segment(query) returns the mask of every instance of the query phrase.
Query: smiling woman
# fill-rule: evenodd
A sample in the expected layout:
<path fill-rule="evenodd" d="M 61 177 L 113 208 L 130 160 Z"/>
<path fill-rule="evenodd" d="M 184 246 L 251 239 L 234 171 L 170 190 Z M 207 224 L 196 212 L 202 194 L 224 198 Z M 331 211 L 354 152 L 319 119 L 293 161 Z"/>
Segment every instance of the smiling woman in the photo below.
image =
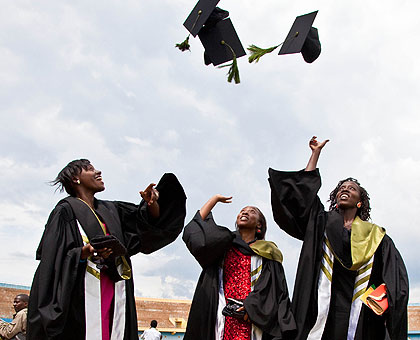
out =
<path fill-rule="evenodd" d="M 28 339 L 38 340 L 42 339 L 137 340 L 137 322 L 130 257 L 140 252 L 150 253 L 163 247 L 176 239 L 183 227 L 185 215 L 185 193 L 174 174 L 165 174 L 157 186 L 153 183 L 139 193 L 144 200 L 138 205 L 125 202 L 96 200 L 95 194 L 105 190 L 102 174 L 86 158 L 70 162 L 58 175 L 52 183 L 62 191 L 66 191 L 70 196 L 60 201 L 50 215 L 36 255 L 40 262 L 32 284 L 28 314 Z"/>
<path fill-rule="evenodd" d="M 232 232 L 227 228 L 217 225 L 213 219 L 211 211 L 218 202 L 230 203 L 232 198 L 216 194 L 206 203 L 185 228 L 183 239 L 192 254 L 202 266 L 203 270 L 198 282 L 192 303 L 184 340 L 231 340 L 292 339 L 296 329 L 295 322 L 290 309 L 290 302 L 282 262 L 282 254 L 274 243 L 264 240 L 267 227 L 265 217 L 258 208 L 251 206 L 244 207 L 239 213 L 236 219 L 237 232 Z"/>
<path fill-rule="evenodd" d="M 269 169 L 269 180 L 272 192 L 272 208 L 275 221 L 285 231 L 292 236 L 303 241 L 296 277 L 292 306 L 298 328 L 297 340 L 316 339 L 340 339 L 357 340 L 390 339 L 400 340 L 407 339 L 407 322 L 408 278 L 403 260 L 390 237 L 385 233 L 385 229 L 367 221 L 370 217 L 370 204 L 368 192 L 353 177 L 340 181 L 330 195 L 330 209 L 326 212 L 317 195 L 321 182 L 317 164 L 321 150 L 329 140 L 318 142 L 314 136 L 309 143 L 312 153 L 305 171 L 286 172 Z M 362 303 L 362 295 L 371 287 L 377 287 L 386 284 L 386 294 L 389 305 L 388 310 L 379 316 Z"/>

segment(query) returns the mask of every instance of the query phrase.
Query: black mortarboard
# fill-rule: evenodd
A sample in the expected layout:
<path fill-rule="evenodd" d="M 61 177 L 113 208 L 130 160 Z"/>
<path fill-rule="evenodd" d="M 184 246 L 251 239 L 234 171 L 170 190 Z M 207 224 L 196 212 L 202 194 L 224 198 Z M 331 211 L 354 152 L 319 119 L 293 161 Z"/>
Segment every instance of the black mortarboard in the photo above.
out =
<path fill-rule="evenodd" d="M 196 5 L 190 14 L 185 21 L 184 25 L 189 32 L 195 37 L 206 22 L 210 16 L 220 0 L 200 0 Z"/>
<path fill-rule="evenodd" d="M 264 49 L 254 45 L 249 46 L 248 49 L 251 53 L 249 58 L 249 62 L 258 62 L 263 55 L 270 53 L 281 45 L 282 46 L 278 54 L 280 55 L 287 54 L 297 53 L 301 52 L 304 59 L 307 63 L 311 63 L 317 59 L 321 51 L 321 46 L 318 34 L 318 30 L 312 26 L 313 23 L 318 11 L 313 12 L 301 16 L 297 16 L 285 40 L 281 44 L 268 48 Z"/>
<path fill-rule="evenodd" d="M 237 58 L 246 55 L 246 53 L 241 43 L 229 17 L 228 19 L 218 21 L 215 25 L 206 25 L 199 31 L 198 35 L 205 49 L 205 54 L 213 65 L 216 66 L 234 59 L 234 53 Z"/>
<path fill-rule="evenodd" d="M 228 77 L 229 83 L 233 78 L 236 84 L 240 82 L 239 76 L 239 72 L 236 59 L 247 54 L 246 53 L 229 18 L 229 12 L 217 7 L 219 0 L 199 0 L 198 2 L 183 24 L 194 38 L 198 34 L 199 38 L 203 45 L 205 50 L 204 55 L 204 60 L 206 65 L 212 64 L 216 66 L 232 60 L 232 64 L 220 66 L 219 67 L 230 66 Z M 184 42 L 175 45 L 182 51 L 190 50 L 189 35 Z"/>
<path fill-rule="evenodd" d="M 301 53 L 306 62 L 311 63 L 317 59 L 321 51 L 321 47 L 318 35 L 317 29 L 312 26 L 318 11 L 311 12 L 305 15 L 297 16 L 278 54 L 280 55 L 284 54 Z"/>

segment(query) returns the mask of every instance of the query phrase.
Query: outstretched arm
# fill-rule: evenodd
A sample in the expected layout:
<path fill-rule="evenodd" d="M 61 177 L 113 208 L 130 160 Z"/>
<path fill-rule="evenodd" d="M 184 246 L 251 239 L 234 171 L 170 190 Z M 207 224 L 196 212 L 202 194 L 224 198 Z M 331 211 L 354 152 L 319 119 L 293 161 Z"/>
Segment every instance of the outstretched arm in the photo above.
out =
<path fill-rule="evenodd" d="M 204 205 L 200 210 L 200 214 L 202 219 L 204 220 L 218 202 L 227 203 L 231 203 L 232 201 L 232 196 L 228 197 L 223 196 L 219 194 L 217 194 L 210 198 Z"/>
<path fill-rule="evenodd" d="M 328 139 L 323 141 L 324 142 L 318 142 L 316 136 L 313 136 L 309 142 L 309 146 L 312 152 L 309 160 L 307 165 L 305 169 L 305 171 L 311 171 L 316 169 L 319 157 L 320 154 L 322 149 L 329 140 Z"/>

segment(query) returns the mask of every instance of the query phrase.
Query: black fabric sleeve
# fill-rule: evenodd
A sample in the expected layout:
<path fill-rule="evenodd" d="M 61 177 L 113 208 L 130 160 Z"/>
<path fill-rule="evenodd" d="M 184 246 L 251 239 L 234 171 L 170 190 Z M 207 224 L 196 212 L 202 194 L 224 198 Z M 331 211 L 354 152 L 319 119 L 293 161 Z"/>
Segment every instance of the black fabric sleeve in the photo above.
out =
<path fill-rule="evenodd" d="M 43 332 L 50 338 L 60 335 L 64 329 L 72 302 L 72 293 L 77 282 L 80 282 L 80 277 L 84 274 L 86 267 L 86 262 L 80 262 L 81 251 L 83 243 L 77 228 L 71 220 L 69 209 L 64 203 L 56 207 L 51 214 L 48 221 L 39 247 L 37 253 L 37 259 L 41 260 L 35 276 L 31 291 L 31 296 L 28 313 L 28 330 L 31 334 L 31 325 L 32 321 L 36 321 L 34 325 L 34 333 Z M 27 338 L 34 340 L 37 336 Z M 37 329 L 42 326 L 43 330 Z"/>
<path fill-rule="evenodd" d="M 296 325 L 294 317 L 291 310 L 291 304 L 288 293 L 287 285 L 282 264 L 278 262 L 269 260 L 264 260 L 263 268 L 260 276 L 257 281 L 253 290 L 244 301 L 244 305 L 251 321 L 265 332 L 277 339 L 293 339 L 296 333 Z"/>
<path fill-rule="evenodd" d="M 203 220 L 198 210 L 192 221 L 187 224 L 184 230 L 183 236 L 183 240 L 191 253 L 203 268 L 205 268 L 221 260 L 228 249 L 231 245 L 235 234 L 225 227 L 218 226 L 215 222 L 211 213 Z"/>
<path fill-rule="evenodd" d="M 382 273 L 384 281 L 387 287 L 388 309 L 385 313 L 386 319 L 386 327 L 391 339 L 396 340 L 403 340 L 407 339 L 408 317 L 407 307 L 409 294 L 409 287 L 408 276 L 405 265 L 401 256 L 391 239 L 386 235 L 383 241 L 382 249 L 383 269 Z"/>
<path fill-rule="evenodd" d="M 317 195 L 321 185 L 321 181 L 318 169 L 311 171 L 286 172 L 274 170 L 269 168 L 269 182 L 271 189 L 271 202 L 274 219 L 281 228 L 290 235 L 303 241 L 306 230 L 306 226 L 312 209 L 323 209 L 322 205 Z"/>
<path fill-rule="evenodd" d="M 131 256 L 140 252 L 148 254 L 160 249 L 174 241 L 183 229 L 186 212 L 185 204 L 186 198 L 183 188 L 174 174 L 166 173 L 161 179 L 156 187 L 159 192 L 159 197 L 158 201 L 160 209 L 160 215 L 158 219 L 154 219 L 150 217 L 147 211 L 147 203 L 143 200 L 140 205 L 124 202 L 115 202 L 121 222 L 125 242 L 129 255 Z"/>

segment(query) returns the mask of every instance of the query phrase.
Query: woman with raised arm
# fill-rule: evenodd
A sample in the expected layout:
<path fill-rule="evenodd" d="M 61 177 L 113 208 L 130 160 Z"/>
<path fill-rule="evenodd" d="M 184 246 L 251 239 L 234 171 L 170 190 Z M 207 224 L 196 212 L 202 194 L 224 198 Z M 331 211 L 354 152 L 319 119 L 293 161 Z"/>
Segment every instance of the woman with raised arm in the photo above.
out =
<path fill-rule="evenodd" d="M 292 304 L 292 308 L 298 327 L 297 339 L 342 340 L 367 340 L 378 339 L 407 340 L 408 277 L 404 263 L 394 244 L 383 228 L 369 222 L 370 216 L 369 195 L 356 179 L 350 178 L 342 179 L 331 193 L 329 210 L 325 211 L 317 195 L 321 185 L 320 173 L 316 167 L 321 150 L 329 140 L 318 142 L 314 136 L 309 144 L 312 153 L 306 169 L 298 172 L 285 172 L 269 169 L 269 180 L 272 192 L 272 207 L 274 218 L 278 225 L 291 236 L 303 241 L 295 282 Z M 378 315 L 361 301 L 369 287 L 375 288 L 385 283 L 388 308 L 383 314 L 377 310 Z"/>
<path fill-rule="evenodd" d="M 165 174 L 156 187 L 153 183 L 140 193 L 143 199 L 140 205 L 117 201 L 107 201 L 95 199 L 95 194 L 106 189 L 100 172 L 86 158 L 70 162 L 52 183 L 59 186 L 61 191 L 66 190 L 69 196 L 59 202 L 51 213 L 36 254 L 39 265 L 33 280 L 28 311 L 28 340 L 44 340 L 48 339 L 61 340 L 133 340 L 138 339 L 137 319 L 130 257 L 140 252 L 148 254 L 163 247 L 176 239 L 183 227 L 185 215 L 185 193 L 174 174 Z"/>
<path fill-rule="evenodd" d="M 215 224 L 211 211 L 218 202 L 230 203 L 232 198 L 215 194 L 196 214 L 192 221 L 185 227 L 183 239 L 192 254 L 201 265 L 202 270 L 193 299 L 184 340 L 248 340 L 293 339 L 296 328 L 294 319 L 290 309 L 290 302 L 282 262 L 282 254 L 273 242 L 265 241 L 266 225 L 265 217 L 257 207 L 247 206 L 240 211 L 236 219 L 236 232 Z"/>

